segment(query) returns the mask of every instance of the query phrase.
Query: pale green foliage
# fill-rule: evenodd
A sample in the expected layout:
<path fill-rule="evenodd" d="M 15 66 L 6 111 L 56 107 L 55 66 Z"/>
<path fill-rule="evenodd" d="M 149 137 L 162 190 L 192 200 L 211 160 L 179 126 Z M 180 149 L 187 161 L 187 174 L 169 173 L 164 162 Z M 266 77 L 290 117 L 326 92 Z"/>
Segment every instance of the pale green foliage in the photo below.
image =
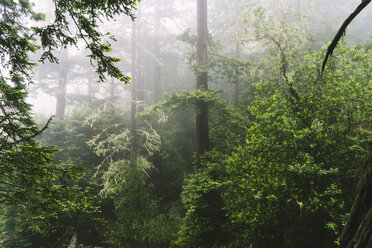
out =
<path fill-rule="evenodd" d="M 311 40 L 308 31 L 308 27 L 302 20 L 301 16 L 296 12 L 289 10 L 292 16 L 297 17 L 295 22 L 287 20 L 288 12 L 279 20 L 268 14 L 262 6 L 257 6 L 253 4 L 249 4 L 246 9 L 242 12 L 237 29 L 239 39 L 242 44 L 257 52 L 264 52 L 271 56 L 262 56 L 259 63 L 252 67 L 251 74 L 262 80 L 278 80 L 282 83 L 292 83 L 292 68 L 301 63 L 301 58 L 304 54 L 305 50 L 304 48 L 309 46 Z"/>
<path fill-rule="evenodd" d="M 156 109 L 155 111 L 157 118 L 158 122 L 157 120 L 158 124 L 166 124 L 164 123 L 168 122 L 168 116 L 166 112 L 164 110 L 160 109 Z"/>
<path fill-rule="evenodd" d="M 115 226 L 110 227 L 110 231 L 107 242 L 116 247 L 123 245 L 126 247 L 143 247 L 146 241 L 151 235 L 151 225 L 154 225 L 154 219 L 157 208 L 158 202 L 152 193 L 153 187 L 149 179 L 149 171 L 154 167 L 149 159 L 158 151 L 161 143 L 160 135 L 155 130 L 149 122 L 137 119 L 137 127 L 136 131 L 137 149 L 136 160 L 133 161 L 133 154 L 131 142 L 133 138 L 129 128 L 130 124 L 129 120 L 124 118 L 129 112 L 124 104 L 110 102 L 104 104 L 93 113 L 85 119 L 85 124 L 98 131 L 87 143 L 96 154 L 104 160 L 98 167 L 95 176 L 100 175 L 102 180 L 102 187 L 100 193 L 102 197 L 110 199 L 114 202 L 117 221 Z"/>
<path fill-rule="evenodd" d="M 100 129 L 102 122 L 105 122 L 107 115 L 113 114 L 118 117 L 125 115 L 125 107 L 123 104 L 113 103 L 105 103 L 96 111 L 86 118 L 85 123 L 93 128 L 97 127 L 100 128 L 97 134 L 90 139 L 87 143 L 99 157 L 103 158 L 103 162 L 98 167 L 95 175 L 97 175 L 103 167 L 108 168 L 104 172 L 102 177 L 103 181 L 103 188 L 101 192 L 102 195 L 107 196 L 114 193 L 118 185 L 125 183 L 125 178 L 121 177 L 121 171 L 130 165 L 131 141 L 132 138 L 129 129 L 124 120 L 119 118 L 109 125 L 104 125 L 104 127 Z M 144 125 L 138 127 L 136 131 L 139 142 L 139 153 L 135 164 L 141 168 L 146 175 L 147 171 L 153 167 L 148 158 L 152 156 L 158 150 L 161 142 L 160 136 L 148 121 L 144 121 Z"/>

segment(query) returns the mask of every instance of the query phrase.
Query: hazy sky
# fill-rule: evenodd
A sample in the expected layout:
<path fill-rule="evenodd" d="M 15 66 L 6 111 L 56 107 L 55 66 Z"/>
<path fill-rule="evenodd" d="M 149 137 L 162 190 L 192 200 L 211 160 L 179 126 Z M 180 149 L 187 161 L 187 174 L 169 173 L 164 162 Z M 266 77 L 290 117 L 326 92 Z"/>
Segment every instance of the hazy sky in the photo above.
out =
<path fill-rule="evenodd" d="M 195 18 L 196 12 L 196 0 L 169 0 L 173 1 L 176 11 L 180 10 L 187 15 L 190 15 L 181 24 L 173 20 L 165 18 L 163 20 L 163 25 L 167 28 L 169 33 L 179 33 L 190 27 L 195 29 L 196 22 Z M 361 0 L 351 0 L 347 5 L 342 5 L 340 0 L 334 0 L 332 1 L 327 1 L 325 5 L 333 6 L 331 9 L 322 9 L 321 6 L 317 6 L 322 13 L 329 13 L 329 15 L 333 17 L 334 26 L 338 28 L 351 12 L 360 4 Z M 348 29 L 348 33 L 346 35 L 346 39 L 349 39 L 353 37 L 353 33 L 358 33 L 365 32 L 362 34 L 366 37 L 372 36 L 372 29 L 370 28 L 366 29 L 366 25 L 371 25 L 367 20 L 371 20 L 370 16 L 372 12 L 372 4 L 360 14 Z M 46 115 L 52 115 L 55 111 L 55 101 L 54 97 L 43 94 L 36 99 L 29 98 L 29 102 L 35 106 L 34 111 Z M 40 12 L 51 13 L 52 0 L 30 0 L 35 3 L 35 10 Z M 143 4 L 154 0 L 143 0 L 139 4 Z M 328 37 L 333 37 L 334 34 L 328 32 Z M 143 18 L 146 19 L 146 13 L 144 13 Z M 301 0 L 307 2 L 310 0 Z M 226 0 L 227 3 L 231 0 Z"/>

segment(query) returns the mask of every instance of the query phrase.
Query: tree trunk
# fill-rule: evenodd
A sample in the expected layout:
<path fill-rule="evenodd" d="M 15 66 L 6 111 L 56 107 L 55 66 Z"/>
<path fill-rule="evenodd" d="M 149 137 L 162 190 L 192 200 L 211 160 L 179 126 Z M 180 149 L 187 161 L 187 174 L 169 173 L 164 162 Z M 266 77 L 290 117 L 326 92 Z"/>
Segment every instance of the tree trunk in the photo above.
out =
<path fill-rule="evenodd" d="M 207 46 L 208 40 L 208 33 L 207 18 L 208 14 L 207 9 L 207 0 L 197 0 L 197 64 L 202 71 L 197 73 L 196 80 L 196 89 L 208 90 L 207 79 L 208 74 L 204 67 L 207 66 L 208 58 Z M 209 131 L 208 124 L 208 106 L 206 102 L 202 101 L 197 101 L 196 122 L 196 142 L 197 146 L 196 153 L 196 158 L 197 166 L 200 166 L 200 157 L 208 148 L 208 135 Z"/>
<path fill-rule="evenodd" d="M 57 119 L 63 119 L 65 115 L 66 103 L 66 89 L 68 73 L 68 68 L 62 62 L 59 66 L 59 73 L 57 95 L 56 110 L 56 114 L 55 114 Z"/>
<path fill-rule="evenodd" d="M 240 85 L 239 78 L 237 78 L 234 83 L 234 92 L 235 90 L 234 97 L 234 106 L 238 108 L 239 102 Z M 240 56 L 240 44 L 237 42 L 235 49 L 236 49 L 235 52 L 238 59 Z"/>
<path fill-rule="evenodd" d="M 136 41 L 136 26 L 135 22 L 133 22 L 132 27 L 132 35 L 131 68 L 131 138 L 132 136 L 131 143 L 131 161 L 132 165 L 135 163 L 137 154 L 137 150 L 136 123 L 136 116 L 137 106 L 136 85 Z"/>
<path fill-rule="evenodd" d="M 144 43 L 143 29 L 142 20 L 142 12 L 140 6 L 137 11 L 137 20 L 136 18 L 137 26 L 137 41 L 138 45 L 137 72 L 137 93 L 138 107 L 137 111 L 139 112 L 143 112 L 144 110 L 145 91 L 144 72 L 144 48 L 145 50 Z"/>
<path fill-rule="evenodd" d="M 235 90 L 234 97 L 234 106 L 237 107 L 239 106 L 239 97 L 240 89 L 240 85 L 239 81 L 236 81 L 234 87 L 234 92 Z"/>
<path fill-rule="evenodd" d="M 349 218 L 348 223 L 345 227 L 340 240 L 340 248 L 372 248 L 372 142 L 370 142 L 370 150 L 369 155 L 366 162 L 361 170 L 360 177 L 359 181 L 357 186 L 356 195 Z"/>
<path fill-rule="evenodd" d="M 110 100 L 113 101 L 115 100 L 115 95 L 116 87 L 114 78 L 111 78 L 110 87 Z"/>
<path fill-rule="evenodd" d="M 160 34 L 159 37 L 155 38 L 154 43 L 154 59 L 155 63 L 154 70 L 154 98 L 157 103 L 161 99 L 162 95 L 161 74 L 161 62 L 160 41 L 159 43 Z M 160 30 L 160 25 L 161 17 L 160 6 L 159 1 L 156 1 L 154 17 L 155 19 L 155 30 Z"/>
<path fill-rule="evenodd" d="M 94 97 L 92 85 L 92 80 L 93 80 L 90 74 L 88 76 L 88 103 L 91 104 L 93 100 Z"/>
<path fill-rule="evenodd" d="M 77 246 L 77 237 L 78 233 L 77 235 L 77 230 L 75 230 L 68 246 L 68 248 L 76 248 Z"/>

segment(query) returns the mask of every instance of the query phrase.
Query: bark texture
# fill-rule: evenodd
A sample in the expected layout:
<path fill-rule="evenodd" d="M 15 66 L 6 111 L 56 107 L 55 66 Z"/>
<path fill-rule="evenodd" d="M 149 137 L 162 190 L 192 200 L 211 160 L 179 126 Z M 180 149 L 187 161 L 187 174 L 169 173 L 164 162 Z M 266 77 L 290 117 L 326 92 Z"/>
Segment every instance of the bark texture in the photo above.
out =
<path fill-rule="evenodd" d="M 370 142 L 370 150 L 369 155 L 366 162 L 363 167 L 360 174 L 360 178 L 357 186 L 356 195 L 352 208 L 349 219 L 348 223 L 345 228 L 341 237 L 340 242 L 340 248 L 372 248 L 372 142 Z"/>

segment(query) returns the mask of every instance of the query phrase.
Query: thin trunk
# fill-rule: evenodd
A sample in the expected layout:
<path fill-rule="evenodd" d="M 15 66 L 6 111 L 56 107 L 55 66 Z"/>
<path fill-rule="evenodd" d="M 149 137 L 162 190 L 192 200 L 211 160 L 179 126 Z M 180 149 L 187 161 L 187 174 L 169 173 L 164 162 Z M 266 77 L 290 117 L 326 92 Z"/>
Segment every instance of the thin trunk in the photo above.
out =
<path fill-rule="evenodd" d="M 88 102 L 91 103 L 92 103 L 93 97 L 94 97 L 93 94 L 92 83 L 92 79 L 90 75 L 88 77 Z"/>
<path fill-rule="evenodd" d="M 114 78 L 112 78 L 110 84 L 110 98 L 112 102 L 115 98 L 115 93 L 116 87 Z"/>
<path fill-rule="evenodd" d="M 132 27 L 132 35 L 131 68 L 131 137 L 132 135 L 131 144 L 131 160 L 132 166 L 135 162 L 137 157 L 137 150 L 136 123 L 136 113 L 137 109 L 136 82 L 136 30 L 136 26 L 135 22 L 133 22 Z"/>
<path fill-rule="evenodd" d="M 154 71 L 153 76 L 154 74 L 154 97 L 156 102 L 162 99 L 162 87 L 161 72 L 160 53 L 160 47 L 158 42 L 155 42 L 154 55 L 157 58 L 155 62 Z"/>
<path fill-rule="evenodd" d="M 138 57 L 137 62 L 138 60 L 138 64 L 137 91 L 137 98 L 139 103 L 138 110 L 139 112 L 143 112 L 144 108 L 145 93 L 144 84 L 144 46 L 143 31 L 143 27 L 141 21 L 142 13 L 140 8 L 138 9 L 137 18 L 137 23 L 138 23 L 137 27 L 138 53 Z"/>
<path fill-rule="evenodd" d="M 240 85 L 239 81 L 236 81 L 234 87 L 234 92 L 235 90 L 234 97 L 234 106 L 237 107 L 239 106 L 239 97 L 240 89 Z"/>
<path fill-rule="evenodd" d="M 207 0 L 197 0 L 197 65 L 204 70 L 198 73 L 196 77 L 196 89 L 208 90 L 207 78 L 208 74 L 204 67 L 207 65 L 208 60 L 207 45 L 208 41 L 207 10 Z M 196 122 L 196 142 L 197 146 L 196 153 L 196 158 L 197 166 L 200 167 L 200 156 L 208 150 L 209 143 L 208 136 L 209 131 L 208 124 L 208 106 L 206 102 L 202 101 L 197 101 Z"/>
<path fill-rule="evenodd" d="M 161 60 L 160 55 L 161 57 L 160 47 L 160 43 L 158 38 L 155 38 L 154 43 L 154 54 L 155 58 L 154 75 L 154 84 L 155 82 L 154 89 L 154 97 L 156 102 L 160 100 L 161 100 L 162 95 L 161 74 Z M 155 8 L 154 19 L 155 17 L 155 29 L 160 31 L 160 27 L 161 15 L 159 1 L 156 1 Z"/>
<path fill-rule="evenodd" d="M 66 67 L 66 65 L 60 64 L 59 67 L 59 74 L 57 94 L 56 113 L 56 115 L 55 113 L 57 119 L 63 119 L 65 115 L 66 103 L 66 87 L 68 74 L 68 70 Z"/>
<path fill-rule="evenodd" d="M 234 106 L 237 107 L 238 107 L 239 103 L 239 97 L 240 85 L 239 78 L 236 78 L 235 82 L 234 83 L 234 92 L 235 90 L 234 97 Z M 236 55 L 239 59 L 240 55 L 240 46 L 238 42 L 236 45 Z"/>
<path fill-rule="evenodd" d="M 69 244 L 68 248 L 76 248 L 77 246 L 77 237 L 78 235 L 77 230 L 75 230 Z"/>

